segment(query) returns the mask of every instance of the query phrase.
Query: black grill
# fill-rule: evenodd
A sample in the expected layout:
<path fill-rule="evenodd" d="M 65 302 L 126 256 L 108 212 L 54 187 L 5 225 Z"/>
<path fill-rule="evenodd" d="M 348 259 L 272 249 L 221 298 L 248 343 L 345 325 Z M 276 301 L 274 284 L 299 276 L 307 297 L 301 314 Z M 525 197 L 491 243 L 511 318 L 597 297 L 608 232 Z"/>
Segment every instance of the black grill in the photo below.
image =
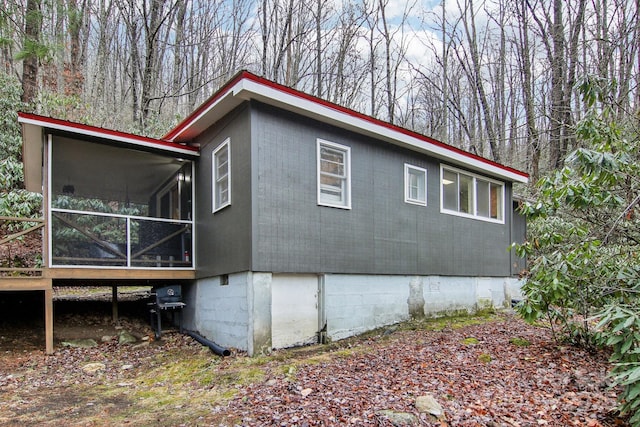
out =
<path fill-rule="evenodd" d="M 162 332 L 162 318 L 163 314 L 170 313 L 174 324 L 176 323 L 176 317 L 180 332 L 182 333 L 182 310 L 186 305 L 182 300 L 181 285 L 172 285 L 153 289 L 151 293 L 151 302 L 149 303 L 150 309 L 151 324 L 155 331 L 155 335 L 156 339 L 160 339 Z"/>

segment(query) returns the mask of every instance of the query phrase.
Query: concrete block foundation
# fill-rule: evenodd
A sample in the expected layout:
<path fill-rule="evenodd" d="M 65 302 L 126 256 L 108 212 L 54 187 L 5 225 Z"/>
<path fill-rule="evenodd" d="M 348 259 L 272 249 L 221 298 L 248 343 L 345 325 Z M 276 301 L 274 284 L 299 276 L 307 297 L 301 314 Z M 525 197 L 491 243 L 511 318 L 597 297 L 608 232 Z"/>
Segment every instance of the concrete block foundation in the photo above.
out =
<path fill-rule="evenodd" d="M 283 348 L 314 343 L 321 339 L 338 340 L 416 317 L 433 317 L 464 312 L 470 313 L 487 308 L 502 308 L 508 306 L 513 298 L 519 298 L 520 280 L 510 277 L 397 276 L 330 274 L 277 274 L 261 272 L 245 272 L 198 280 L 184 290 L 186 306 L 184 318 L 185 327 L 192 329 L 223 346 L 246 351 L 252 356 L 276 348 Z"/>

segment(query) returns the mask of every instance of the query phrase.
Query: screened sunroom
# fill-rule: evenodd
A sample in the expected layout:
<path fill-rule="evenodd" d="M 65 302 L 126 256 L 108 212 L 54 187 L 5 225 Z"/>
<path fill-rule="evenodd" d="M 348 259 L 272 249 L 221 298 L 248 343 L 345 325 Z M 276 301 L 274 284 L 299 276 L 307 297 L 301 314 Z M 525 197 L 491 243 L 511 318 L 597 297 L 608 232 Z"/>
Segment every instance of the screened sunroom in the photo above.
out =
<path fill-rule="evenodd" d="M 44 214 L 48 235 L 44 258 L 49 268 L 61 267 L 137 269 L 193 269 L 193 157 L 198 151 L 187 147 L 115 132 L 104 135 L 103 130 L 64 122 L 46 123 L 48 127 L 41 127 L 43 169 L 42 189 L 45 196 Z M 27 183 L 34 180 L 26 169 L 25 176 Z M 29 135 L 29 129 L 24 129 L 23 134 Z"/>

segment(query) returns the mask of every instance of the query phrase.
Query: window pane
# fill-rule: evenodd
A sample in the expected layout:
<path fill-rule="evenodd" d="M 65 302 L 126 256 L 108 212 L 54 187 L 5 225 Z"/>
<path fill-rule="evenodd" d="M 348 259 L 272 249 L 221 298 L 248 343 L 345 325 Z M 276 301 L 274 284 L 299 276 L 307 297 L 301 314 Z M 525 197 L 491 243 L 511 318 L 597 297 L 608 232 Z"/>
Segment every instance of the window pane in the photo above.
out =
<path fill-rule="evenodd" d="M 421 204 L 426 204 L 426 172 L 425 170 L 405 165 L 406 175 L 406 191 L 405 197 L 406 201 L 417 202 Z"/>
<path fill-rule="evenodd" d="M 321 172 L 326 173 L 337 175 L 343 177 L 345 173 L 344 163 L 344 159 L 345 153 L 340 151 L 328 148 L 323 147 L 321 150 Z"/>
<path fill-rule="evenodd" d="M 337 202 L 343 202 L 343 195 L 344 181 L 343 179 L 326 175 L 321 175 L 321 189 L 320 189 L 323 200 Z"/>
<path fill-rule="evenodd" d="M 214 174 L 214 210 L 221 208 L 230 203 L 230 192 L 229 169 L 229 146 L 227 141 L 214 153 L 214 163 L 215 167 Z"/>
<path fill-rule="evenodd" d="M 477 215 L 485 217 L 490 217 L 489 206 L 489 182 L 478 179 L 476 180 L 477 198 Z"/>
<path fill-rule="evenodd" d="M 472 206 L 473 202 L 473 178 L 470 176 L 462 174 L 459 174 L 459 210 L 460 212 L 473 214 L 473 210 Z"/>
<path fill-rule="evenodd" d="M 458 174 L 444 169 L 443 174 L 443 179 L 442 184 L 443 190 L 443 205 L 444 209 L 458 211 Z"/>
<path fill-rule="evenodd" d="M 502 220 L 503 204 L 503 187 L 497 184 L 491 183 L 490 190 L 490 205 L 491 209 L 490 216 L 495 219 Z"/>
<path fill-rule="evenodd" d="M 421 200 L 420 193 L 421 181 L 419 177 L 415 171 L 409 171 L 409 195 L 411 199 L 416 200 Z"/>
<path fill-rule="evenodd" d="M 228 202 L 229 198 L 228 197 L 228 180 L 225 178 L 218 181 L 218 184 L 217 189 L 218 195 L 217 206 L 219 207 Z"/>
<path fill-rule="evenodd" d="M 223 176 L 227 174 L 228 159 L 228 155 L 227 148 L 223 148 L 216 155 L 216 160 L 217 176 L 219 177 Z"/>
<path fill-rule="evenodd" d="M 347 146 L 345 149 L 331 145 L 325 145 L 319 142 L 319 169 L 318 173 L 319 197 L 319 203 L 325 203 L 334 206 L 349 206 L 349 151 Z"/>

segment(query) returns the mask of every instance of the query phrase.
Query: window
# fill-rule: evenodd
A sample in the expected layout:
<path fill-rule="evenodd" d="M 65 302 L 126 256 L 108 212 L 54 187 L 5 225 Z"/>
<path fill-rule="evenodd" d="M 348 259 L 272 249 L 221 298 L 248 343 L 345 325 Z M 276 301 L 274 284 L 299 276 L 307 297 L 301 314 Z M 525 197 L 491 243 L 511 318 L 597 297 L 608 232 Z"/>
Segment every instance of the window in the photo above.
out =
<path fill-rule="evenodd" d="M 318 204 L 321 205 L 349 209 L 351 208 L 350 180 L 350 148 L 348 147 L 322 140 L 318 140 L 317 150 L 318 190 Z"/>
<path fill-rule="evenodd" d="M 427 170 L 425 169 L 407 164 L 405 164 L 405 202 L 415 204 L 426 206 L 427 205 L 426 194 Z"/>
<path fill-rule="evenodd" d="M 454 169 L 441 167 L 441 208 L 443 212 L 502 223 L 504 219 L 504 183 Z"/>
<path fill-rule="evenodd" d="M 213 213 L 231 204 L 230 190 L 231 188 L 230 177 L 230 162 L 229 139 L 226 139 L 221 145 L 214 150 L 212 162 L 213 188 Z"/>

